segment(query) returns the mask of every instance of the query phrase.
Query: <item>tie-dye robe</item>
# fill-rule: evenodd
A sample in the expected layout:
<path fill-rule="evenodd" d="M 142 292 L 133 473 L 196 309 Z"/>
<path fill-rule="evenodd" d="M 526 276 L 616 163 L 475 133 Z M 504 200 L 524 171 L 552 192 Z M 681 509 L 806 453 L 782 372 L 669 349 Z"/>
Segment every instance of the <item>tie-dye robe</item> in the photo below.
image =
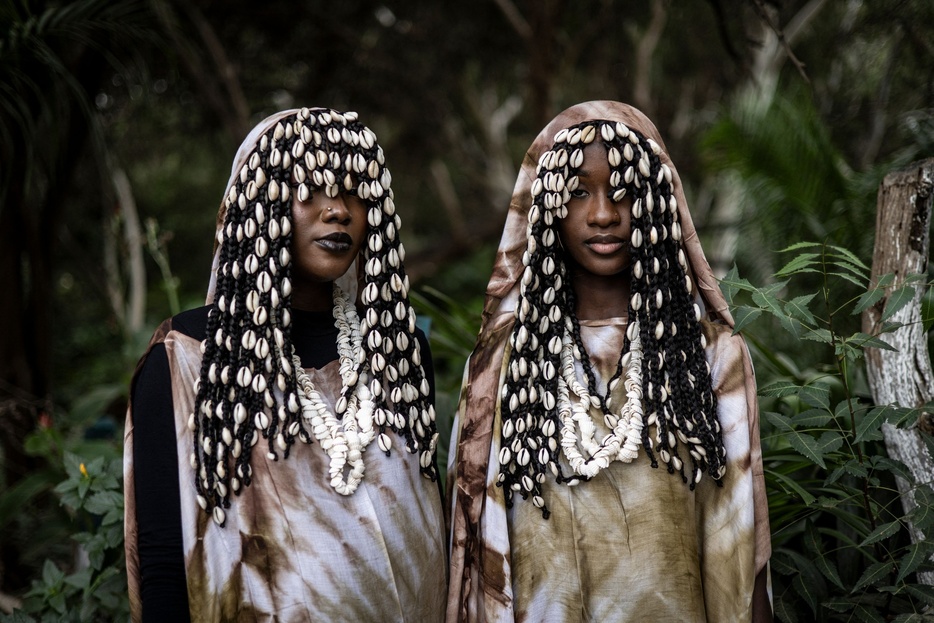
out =
<path fill-rule="evenodd" d="M 451 568 L 447 621 L 458 621 L 589 621 L 596 622 L 661 621 L 726 623 L 751 620 L 755 579 L 766 568 L 771 549 L 759 438 L 755 381 L 749 354 L 741 337 L 731 335 L 732 319 L 700 247 L 676 171 L 653 124 L 636 109 L 614 102 L 591 102 L 570 108 L 550 123 L 528 151 L 519 176 L 487 294 L 482 329 L 466 370 L 449 460 L 449 495 L 452 501 Z M 695 278 L 712 378 L 728 461 L 722 488 L 706 477 L 694 491 L 664 468 L 652 469 L 643 449 L 631 464 L 615 462 L 593 479 L 570 488 L 547 478 L 542 494 L 552 514 L 547 521 L 533 505 L 517 496 L 511 509 L 506 509 L 502 489 L 495 485 L 501 425 L 499 398 L 507 361 L 526 234 L 531 185 L 539 155 L 549 147 L 556 131 L 587 119 L 618 119 L 659 143 L 663 148 L 662 160 L 671 167 L 689 268 Z M 614 371 L 623 345 L 626 319 L 612 318 L 599 321 L 581 321 L 581 334 L 602 389 Z M 606 433 L 599 413 L 590 412 L 599 432 Z"/>
<path fill-rule="evenodd" d="M 178 445 L 183 544 L 192 622 L 249 621 L 291 623 L 319 621 L 403 621 L 416 623 L 442 620 L 446 585 L 442 508 L 437 484 L 421 476 L 417 456 L 404 452 L 402 440 L 395 438 L 395 450 L 388 458 L 373 445 L 365 454 L 366 474 L 356 493 L 344 497 L 329 486 L 327 455 L 317 442 L 307 446 L 297 442 L 287 460 L 268 461 L 263 450 L 266 441 L 261 439 L 252 456 L 253 483 L 234 497 L 223 529 L 196 505 L 195 475 L 188 459 L 193 439 L 186 423 L 195 398 L 193 387 L 201 366 L 200 342 L 171 329 L 167 323 L 153 341 L 164 341 L 170 368 Z M 139 583 L 133 484 L 133 419 L 128 416 L 125 441 L 127 563 L 134 620 L 139 620 Z M 318 371 L 309 368 L 309 376 L 330 403 L 340 391 L 337 360 Z"/>

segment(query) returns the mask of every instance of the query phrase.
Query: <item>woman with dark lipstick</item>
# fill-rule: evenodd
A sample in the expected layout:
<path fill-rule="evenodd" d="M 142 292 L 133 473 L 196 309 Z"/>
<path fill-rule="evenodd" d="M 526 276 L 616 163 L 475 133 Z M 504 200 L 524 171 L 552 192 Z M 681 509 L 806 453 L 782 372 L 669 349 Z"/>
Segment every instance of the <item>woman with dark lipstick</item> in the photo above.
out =
<path fill-rule="evenodd" d="M 180 314 L 160 325 L 134 377 L 125 443 L 126 547 L 133 621 L 434 621 L 443 618 L 446 582 L 441 498 L 435 461 L 436 434 L 430 353 L 424 335 L 415 327 L 388 168 L 375 135 L 352 114 L 322 108 L 283 111 L 261 122 L 245 140 L 236 157 L 220 209 L 207 306 Z"/>
<path fill-rule="evenodd" d="M 643 621 L 722 622 L 771 620 L 766 575 L 770 544 L 759 441 L 755 382 L 743 338 L 731 335 L 732 321 L 694 230 L 679 177 L 652 122 L 634 107 L 604 101 L 580 104 L 561 113 L 540 134 L 525 156 L 488 290 L 480 335 L 468 365 L 450 454 L 453 504 L 448 621 Z"/>

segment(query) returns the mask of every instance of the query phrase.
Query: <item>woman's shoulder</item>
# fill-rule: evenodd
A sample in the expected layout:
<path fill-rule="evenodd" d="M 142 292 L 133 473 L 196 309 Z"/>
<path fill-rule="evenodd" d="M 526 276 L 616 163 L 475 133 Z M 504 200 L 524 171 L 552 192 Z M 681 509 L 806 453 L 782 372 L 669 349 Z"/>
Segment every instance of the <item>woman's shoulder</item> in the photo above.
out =
<path fill-rule="evenodd" d="M 207 329 L 208 315 L 213 306 L 208 305 L 184 311 L 174 316 L 165 322 L 170 323 L 171 330 L 175 331 L 199 341 L 206 337 Z"/>

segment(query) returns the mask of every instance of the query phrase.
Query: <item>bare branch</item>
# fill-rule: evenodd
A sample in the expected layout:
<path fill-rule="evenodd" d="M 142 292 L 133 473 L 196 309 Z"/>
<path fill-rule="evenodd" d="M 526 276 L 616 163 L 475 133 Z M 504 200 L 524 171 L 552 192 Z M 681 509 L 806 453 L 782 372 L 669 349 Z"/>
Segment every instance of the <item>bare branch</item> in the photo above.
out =
<path fill-rule="evenodd" d="M 153 0 L 153 8 L 178 53 L 184 68 L 192 77 L 194 82 L 209 110 L 213 111 L 226 129 L 234 144 L 238 144 L 247 131 L 248 115 L 244 117 L 238 108 L 246 105 L 242 102 L 235 101 L 242 95 L 239 85 L 232 86 L 236 76 L 224 74 L 233 71 L 218 42 L 217 49 L 210 51 L 214 61 L 221 59 L 219 67 L 213 69 L 206 66 L 201 52 L 189 39 L 184 36 L 177 16 L 167 0 Z M 226 95 L 217 86 L 217 74 L 222 75 L 225 85 Z M 205 39 L 205 32 L 198 32 L 207 47 L 211 48 L 211 42 Z M 216 39 L 212 33 L 208 38 Z"/>
<path fill-rule="evenodd" d="M 441 160 L 437 159 L 431 163 L 430 168 L 433 181 L 442 206 L 448 215 L 453 240 L 463 240 L 467 235 L 467 227 L 463 214 L 462 207 L 456 192 L 447 166 Z"/>
<path fill-rule="evenodd" d="M 888 117 L 887 113 L 892 84 L 894 78 L 896 63 L 902 46 L 903 34 L 899 28 L 894 37 L 881 81 L 876 91 L 876 96 L 871 103 L 872 115 L 869 132 L 864 143 L 864 147 L 860 153 L 860 166 L 865 169 L 874 161 L 879 152 L 885 133 Z"/>
<path fill-rule="evenodd" d="M 789 21 L 787 30 L 783 30 L 776 22 L 771 13 L 762 0 L 754 0 L 754 5 L 759 16 L 767 25 L 776 37 L 783 53 L 790 59 L 805 82 L 811 84 L 806 72 L 804 63 L 798 59 L 791 48 L 791 43 L 799 35 L 825 3 L 827 0 L 812 0 Z M 771 65 L 781 64 L 782 53 L 776 52 L 772 54 Z"/>
<path fill-rule="evenodd" d="M 738 52 L 731 39 L 726 24 L 726 20 L 722 5 L 720 0 L 708 0 L 714 11 L 717 28 L 722 43 L 729 57 L 733 59 L 738 65 L 747 69 L 743 56 Z"/>
<path fill-rule="evenodd" d="M 654 117 L 654 108 L 651 93 L 651 75 L 652 59 L 665 26 L 667 15 L 664 0 L 652 0 L 652 16 L 644 34 L 638 42 L 636 53 L 636 63 L 634 85 L 634 100 L 637 106 L 650 117 Z"/>
<path fill-rule="evenodd" d="M 213 28 L 193 3 L 184 3 L 187 14 L 196 27 L 218 71 L 219 76 L 230 98 L 230 104 L 233 110 L 232 129 L 238 136 L 245 136 L 249 130 L 249 107 L 236 71 Z"/>
<path fill-rule="evenodd" d="M 145 317 L 146 289 L 146 274 L 142 248 L 144 240 L 135 201 L 129 180 L 123 169 L 117 168 L 112 172 L 114 186 L 119 207 L 123 222 L 123 236 L 127 251 L 128 287 L 125 322 L 125 329 L 130 334 L 135 334 L 143 328 Z"/>
<path fill-rule="evenodd" d="M 532 38 L 532 29 L 527 20 L 525 19 L 511 0 L 494 0 L 496 4 L 500 9 L 513 28 L 522 39 L 529 40 Z"/>

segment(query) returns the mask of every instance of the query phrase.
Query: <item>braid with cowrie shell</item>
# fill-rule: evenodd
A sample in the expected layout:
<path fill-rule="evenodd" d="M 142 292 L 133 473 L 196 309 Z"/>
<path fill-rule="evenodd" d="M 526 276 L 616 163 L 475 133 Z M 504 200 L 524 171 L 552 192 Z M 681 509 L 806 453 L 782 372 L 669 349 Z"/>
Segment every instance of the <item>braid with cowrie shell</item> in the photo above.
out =
<path fill-rule="evenodd" d="M 726 457 L 700 322 L 701 310 L 693 301 L 693 282 L 688 274 L 670 168 L 659 159 L 660 145 L 619 121 L 591 120 L 556 132 L 552 148 L 541 155 L 532 186 L 520 293 L 501 398 L 502 431 L 500 440 L 498 485 L 503 487 L 508 507 L 517 493 L 550 516 L 541 492 L 549 470 L 559 483 L 574 485 L 593 477 L 613 461 L 631 462 L 642 444 L 654 468 L 660 460 L 693 489 L 705 472 L 720 484 L 725 473 Z M 567 216 L 567 204 L 579 182 L 577 173 L 584 161 L 584 146 L 601 139 L 607 151 L 613 202 L 631 197 L 630 280 L 629 323 L 617 370 L 607 385 L 609 394 L 623 381 L 627 403 L 616 407 L 598 392 L 594 373 L 581 338 L 574 297 L 554 219 Z M 599 409 L 610 432 L 599 444 L 593 440 L 594 427 L 588 411 Z M 586 386 L 575 380 L 574 359 L 583 367 Z M 557 453 L 563 452 L 574 473 L 566 475 Z M 578 395 L 579 404 L 571 404 L 570 394 Z"/>
<path fill-rule="evenodd" d="M 438 437 L 415 329 L 415 313 L 408 300 L 409 281 L 403 267 L 404 249 L 398 235 L 401 224 L 394 205 L 390 174 L 374 133 L 358 121 L 356 113 L 307 108 L 284 117 L 262 134 L 225 197 L 226 219 L 218 234 L 219 258 L 215 296 L 208 323 L 194 413 L 188 418 L 195 445 L 190 459 L 196 475 L 197 503 L 223 527 L 231 498 L 252 482 L 250 456 L 261 437 L 267 440 L 268 459 L 287 458 L 296 438 L 309 445 L 316 437 L 332 457 L 331 484 L 342 494 L 352 493 L 363 474 L 360 454 L 373 439 L 388 456 L 392 445 L 387 428 L 403 437 L 407 452 L 418 453 L 421 473 L 432 480 L 436 479 L 435 452 Z M 324 415 L 329 427 L 314 418 L 326 410 L 313 390 L 292 349 L 290 259 L 293 191 L 303 203 L 316 191 L 335 197 L 340 193 L 354 194 L 366 204 L 367 227 L 361 300 L 364 312 L 358 318 L 352 302 L 335 287 L 335 311 L 343 386 L 333 414 Z M 360 470 L 351 475 L 353 486 L 341 485 L 343 468 L 335 468 L 334 430 L 342 416 L 348 421 L 359 402 L 365 402 L 370 435 L 352 434 Z"/>

